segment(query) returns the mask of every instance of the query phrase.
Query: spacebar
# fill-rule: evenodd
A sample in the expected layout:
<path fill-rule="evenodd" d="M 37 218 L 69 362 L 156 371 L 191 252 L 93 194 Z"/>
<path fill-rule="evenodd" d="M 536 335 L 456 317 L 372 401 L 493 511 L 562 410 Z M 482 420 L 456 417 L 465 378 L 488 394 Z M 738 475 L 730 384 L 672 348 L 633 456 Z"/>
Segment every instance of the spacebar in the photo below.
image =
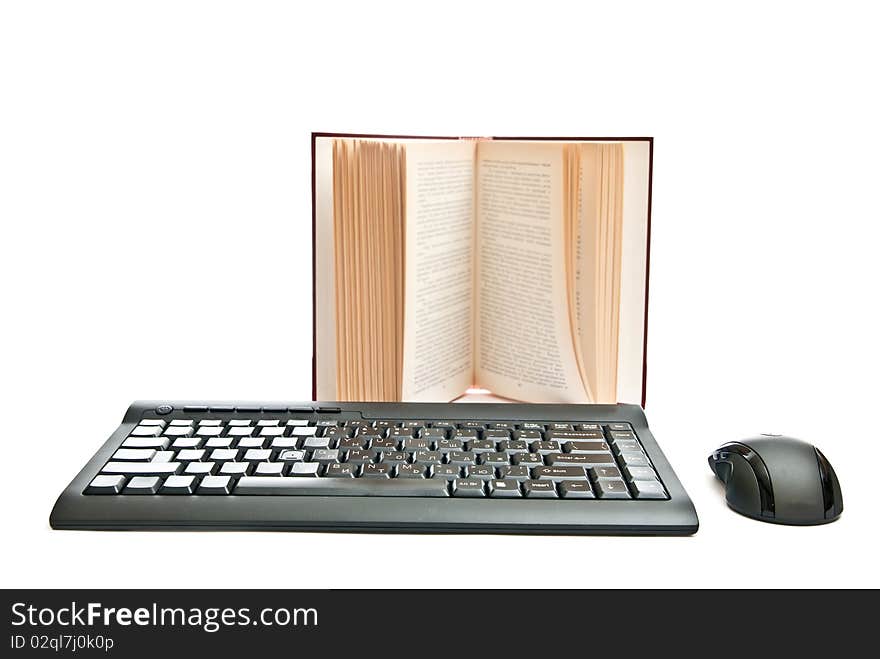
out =
<path fill-rule="evenodd" d="M 232 494 L 237 495 L 289 495 L 334 496 L 387 496 L 410 497 L 444 497 L 449 495 L 446 479 L 364 479 L 281 477 L 246 477 L 240 479 Z"/>

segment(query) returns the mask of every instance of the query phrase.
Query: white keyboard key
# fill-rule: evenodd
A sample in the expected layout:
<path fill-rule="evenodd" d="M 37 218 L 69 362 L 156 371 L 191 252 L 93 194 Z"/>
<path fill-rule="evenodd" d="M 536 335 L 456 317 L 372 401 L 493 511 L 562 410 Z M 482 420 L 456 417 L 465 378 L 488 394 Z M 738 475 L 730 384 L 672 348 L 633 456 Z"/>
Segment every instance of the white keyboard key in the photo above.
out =
<path fill-rule="evenodd" d="M 139 423 L 140 426 L 154 426 L 165 427 L 166 423 L 163 419 L 142 419 Z"/>
<path fill-rule="evenodd" d="M 86 494 L 117 494 L 122 491 L 126 478 L 122 475 L 98 475 L 92 481 L 86 489 Z"/>
<path fill-rule="evenodd" d="M 150 448 L 158 450 L 163 450 L 169 447 L 171 441 L 169 438 L 159 437 L 129 437 L 120 445 L 124 448 L 142 448 L 140 449 Z"/>
<path fill-rule="evenodd" d="M 112 457 L 113 460 L 122 461 L 150 461 L 156 454 L 156 449 L 135 449 L 121 448 L 116 451 Z"/>
<path fill-rule="evenodd" d="M 197 491 L 198 494 L 230 494 L 232 487 L 231 477 L 222 475 L 220 476 L 205 476 L 202 480 Z"/>
<path fill-rule="evenodd" d="M 210 455 L 210 460 L 220 462 L 234 461 L 237 458 L 239 451 L 236 449 L 219 448 L 221 449 L 214 449 Z"/>
<path fill-rule="evenodd" d="M 317 431 L 317 427 L 313 426 L 295 426 L 292 431 L 292 435 L 301 437 L 314 436 Z"/>
<path fill-rule="evenodd" d="M 184 437 L 192 435 L 193 430 L 191 426 L 171 426 L 166 428 L 163 434 L 168 437 Z"/>
<path fill-rule="evenodd" d="M 159 426 L 146 426 L 140 425 L 131 430 L 129 437 L 156 437 L 162 435 L 163 431 L 163 427 Z"/>
<path fill-rule="evenodd" d="M 257 422 L 257 426 L 261 427 L 265 427 L 278 426 L 280 421 L 276 419 L 262 419 Z"/>
<path fill-rule="evenodd" d="M 192 419 L 177 419 L 170 422 L 170 426 L 184 427 L 185 426 L 192 426 L 194 422 Z"/>
<path fill-rule="evenodd" d="M 251 420 L 247 419 L 233 419 L 228 422 L 228 427 L 246 427 L 251 425 Z"/>
<path fill-rule="evenodd" d="M 174 475 L 167 478 L 160 489 L 160 494 L 192 494 L 195 490 L 195 477 L 192 475 Z"/>
<path fill-rule="evenodd" d="M 173 462 L 174 460 L 175 451 L 165 450 L 163 451 L 157 451 L 151 460 L 151 462 L 157 463 L 158 462 Z"/>
<path fill-rule="evenodd" d="M 200 437 L 216 437 L 222 434 L 224 428 L 215 426 L 201 426 L 196 430 L 196 435 Z"/>
<path fill-rule="evenodd" d="M 260 462 L 254 471 L 254 475 L 259 476 L 282 476 L 285 465 L 286 464 L 282 463 Z"/>
<path fill-rule="evenodd" d="M 184 472 L 185 474 L 202 475 L 212 475 L 216 470 L 216 464 L 212 462 L 189 462 Z"/>
<path fill-rule="evenodd" d="M 309 421 L 304 419 L 291 419 L 287 421 L 287 426 L 308 426 Z"/>
<path fill-rule="evenodd" d="M 205 449 L 185 449 L 177 452 L 176 459 L 177 461 L 182 462 L 201 461 L 204 457 L 205 453 Z"/>
<path fill-rule="evenodd" d="M 296 448 L 297 442 L 299 440 L 295 437 L 275 437 L 271 443 L 271 447 L 275 449 L 289 449 Z"/>
<path fill-rule="evenodd" d="M 199 426 L 222 426 L 222 421 L 218 419 L 204 419 L 199 422 Z"/>
<path fill-rule="evenodd" d="M 264 437 L 269 436 L 273 437 L 282 436 L 285 431 L 285 427 L 263 427 L 260 432 L 260 435 Z"/>
<path fill-rule="evenodd" d="M 232 444 L 233 438 L 228 437 L 214 437 L 207 440 L 204 445 L 205 448 L 212 449 L 229 448 Z"/>
<path fill-rule="evenodd" d="M 125 494 L 157 494 L 161 482 L 161 478 L 153 476 L 137 476 L 130 479 L 123 492 Z"/>
<path fill-rule="evenodd" d="M 229 430 L 228 435 L 234 437 L 244 437 L 252 435 L 253 429 L 250 427 L 230 427 Z"/>
<path fill-rule="evenodd" d="M 250 449 L 246 451 L 243 459 L 247 462 L 259 462 L 268 461 L 271 457 L 272 451 L 268 449 Z"/>
<path fill-rule="evenodd" d="M 243 476 L 249 474 L 251 468 L 251 464 L 246 462 L 225 462 L 220 469 L 219 474 L 223 475 L 238 476 Z"/>

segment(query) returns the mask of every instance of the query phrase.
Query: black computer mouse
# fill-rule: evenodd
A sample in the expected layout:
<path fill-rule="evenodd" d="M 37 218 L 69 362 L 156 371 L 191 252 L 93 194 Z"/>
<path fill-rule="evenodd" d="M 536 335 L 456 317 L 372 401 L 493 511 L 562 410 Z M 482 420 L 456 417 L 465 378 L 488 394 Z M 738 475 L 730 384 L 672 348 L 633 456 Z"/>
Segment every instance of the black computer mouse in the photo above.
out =
<path fill-rule="evenodd" d="M 843 509 L 840 485 L 831 464 L 817 448 L 803 441 L 778 435 L 763 435 L 749 439 L 724 444 L 709 456 L 709 465 L 718 478 L 726 485 L 726 501 L 732 509 L 746 516 L 763 521 L 790 525 L 812 525 L 828 523 L 838 518 Z"/>

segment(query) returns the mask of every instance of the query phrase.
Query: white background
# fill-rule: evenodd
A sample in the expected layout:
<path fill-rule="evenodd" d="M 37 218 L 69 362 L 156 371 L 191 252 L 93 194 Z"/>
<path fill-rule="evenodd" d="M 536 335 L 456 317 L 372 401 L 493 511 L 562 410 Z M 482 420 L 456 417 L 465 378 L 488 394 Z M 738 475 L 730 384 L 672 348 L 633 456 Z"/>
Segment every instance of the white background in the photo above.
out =
<path fill-rule="evenodd" d="M 869 3 L 642 3 L 475 3 L 338 3 L 175 2 L 4 2 L 0 11 L 0 197 L 2 293 L 2 545 L 0 585 L 10 587 L 309 586 L 879 586 L 877 409 L 878 337 L 878 41 Z M 46 521 L 55 498 L 118 423 L 129 402 L 137 398 L 309 399 L 311 358 L 309 141 L 311 130 L 429 134 L 651 135 L 656 138 L 647 410 L 650 425 L 699 510 L 702 528 L 692 538 L 465 537 L 252 533 L 106 533 L 50 531 Z M 764 431 L 784 432 L 816 443 L 833 462 L 842 483 L 846 509 L 839 522 L 816 528 L 788 528 L 750 521 L 728 510 L 705 462 L 715 445 Z M 565 557 L 566 570 L 539 569 Z"/>

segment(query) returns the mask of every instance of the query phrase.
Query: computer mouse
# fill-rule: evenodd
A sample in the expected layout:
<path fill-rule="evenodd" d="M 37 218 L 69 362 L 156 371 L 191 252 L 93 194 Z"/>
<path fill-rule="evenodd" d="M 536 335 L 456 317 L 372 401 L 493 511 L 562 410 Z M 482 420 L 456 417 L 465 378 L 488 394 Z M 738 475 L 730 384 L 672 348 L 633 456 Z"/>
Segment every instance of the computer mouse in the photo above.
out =
<path fill-rule="evenodd" d="M 832 466 L 819 450 L 807 442 L 779 435 L 762 435 L 748 439 L 724 444 L 709 456 L 709 467 L 726 486 L 726 501 L 733 510 L 750 518 L 773 523 L 796 525 L 812 525 L 828 523 L 838 518 L 843 509 L 840 485 Z"/>

